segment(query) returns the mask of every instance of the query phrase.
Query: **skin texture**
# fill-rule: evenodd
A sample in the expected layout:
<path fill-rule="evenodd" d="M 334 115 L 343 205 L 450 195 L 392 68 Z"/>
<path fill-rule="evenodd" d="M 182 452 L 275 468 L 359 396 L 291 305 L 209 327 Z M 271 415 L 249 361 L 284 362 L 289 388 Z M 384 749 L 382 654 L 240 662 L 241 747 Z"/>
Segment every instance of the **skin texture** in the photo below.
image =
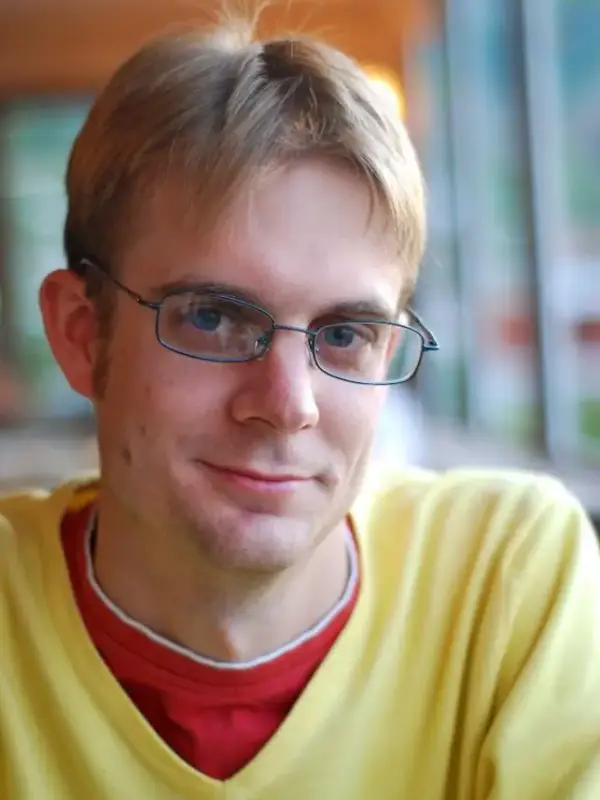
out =
<path fill-rule="evenodd" d="M 101 353 L 95 314 L 77 277 L 63 270 L 49 275 L 41 288 L 41 307 L 52 350 L 73 388 L 95 402 L 101 463 L 98 537 L 95 554 L 97 578 L 107 594 L 129 615 L 185 647 L 218 660 L 249 660 L 285 644 L 321 618 L 339 598 L 347 581 L 346 513 L 358 491 L 385 396 L 384 388 L 351 385 L 322 374 L 312 363 L 303 334 L 278 330 L 271 351 L 261 360 L 244 364 L 211 364 L 183 357 L 161 347 L 155 337 L 154 311 L 141 307 L 118 289 L 106 384 L 101 397 L 94 396 L 94 367 Z M 305 327 L 328 320 L 332 308 L 342 302 L 375 301 L 393 312 L 404 279 L 378 211 L 370 215 L 369 190 L 360 178 L 337 166 L 309 159 L 273 173 L 239 196 L 220 226 L 209 235 L 181 224 L 183 196 L 176 184 L 165 185 L 140 212 L 148 220 L 143 233 L 124 251 L 117 265 L 119 279 L 147 299 L 160 299 L 165 284 L 182 281 L 227 283 L 252 296 L 281 323 Z M 293 478 L 280 482 L 254 480 L 218 469 Z"/>

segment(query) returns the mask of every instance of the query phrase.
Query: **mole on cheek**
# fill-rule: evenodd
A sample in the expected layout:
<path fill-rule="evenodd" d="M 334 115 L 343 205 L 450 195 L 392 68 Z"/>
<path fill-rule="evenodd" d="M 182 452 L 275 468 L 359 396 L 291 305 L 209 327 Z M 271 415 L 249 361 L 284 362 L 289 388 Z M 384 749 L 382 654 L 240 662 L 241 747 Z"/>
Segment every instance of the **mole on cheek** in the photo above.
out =
<path fill-rule="evenodd" d="M 124 462 L 129 466 L 132 464 L 132 455 L 130 449 L 125 446 L 121 448 L 121 456 Z"/>

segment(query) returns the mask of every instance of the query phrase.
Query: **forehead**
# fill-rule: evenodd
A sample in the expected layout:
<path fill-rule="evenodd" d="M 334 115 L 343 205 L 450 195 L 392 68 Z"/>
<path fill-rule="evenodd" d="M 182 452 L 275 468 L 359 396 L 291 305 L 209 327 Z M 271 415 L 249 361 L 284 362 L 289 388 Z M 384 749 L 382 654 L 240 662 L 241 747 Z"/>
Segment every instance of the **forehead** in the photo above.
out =
<path fill-rule="evenodd" d="M 397 256 L 397 245 L 388 232 L 385 214 L 373 201 L 367 183 L 348 169 L 316 160 L 302 162 L 264 174 L 236 197 L 211 231 L 202 230 L 200 209 L 190 210 L 186 193 L 176 184 L 162 187 L 149 206 L 143 232 L 126 254 L 123 266 L 123 276 L 140 291 L 180 282 L 201 283 L 207 281 L 235 286 L 251 291 L 265 305 L 284 313 L 347 301 L 374 299 L 394 309 L 403 288 L 404 275 Z"/>

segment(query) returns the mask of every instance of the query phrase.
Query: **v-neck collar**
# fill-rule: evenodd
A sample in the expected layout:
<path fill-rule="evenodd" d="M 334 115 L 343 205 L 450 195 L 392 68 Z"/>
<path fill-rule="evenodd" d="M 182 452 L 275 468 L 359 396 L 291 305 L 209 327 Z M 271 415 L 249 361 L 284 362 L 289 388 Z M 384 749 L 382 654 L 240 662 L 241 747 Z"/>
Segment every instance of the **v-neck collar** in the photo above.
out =
<path fill-rule="evenodd" d="M 359 581 L 358 545 L 349 523 L 347 534 L 348 576 L 344 592 L 335 604 L 323 617 L 300 636 L 273 652 L 248 662 L 229 664 L 200 656 L 174 643 L 132 618 L 115 604 L 103 591 L 96 579 L 92 557 L 92 540 L 96 526 L 96 515 L 93 507 L 86 523 L 83 545 L 84 552 L 85 574 L 88 584 L 99 603 L 125 626 L 168 650 L 202 665 L 227 672 L 255 670 L 294 652 L 310 641 L 318 638 L 344 610 L 348 605 L 354 605 L 354 599 Z"/>

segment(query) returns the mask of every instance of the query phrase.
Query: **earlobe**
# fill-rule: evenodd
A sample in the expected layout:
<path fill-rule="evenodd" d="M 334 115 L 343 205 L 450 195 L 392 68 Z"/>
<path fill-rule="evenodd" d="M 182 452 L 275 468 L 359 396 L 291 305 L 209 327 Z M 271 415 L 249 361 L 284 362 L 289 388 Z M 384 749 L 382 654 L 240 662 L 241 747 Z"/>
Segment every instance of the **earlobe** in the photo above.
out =
<path fill-rule="evenodd" d="M 41 286 L 39 294 L 39 304 L 47 339 L 53 354 L 68 382 L 75 391 L 89 399 L 93 398 L 93 381 L 94 361 L 97 339 L 96 320 L 92 303 L 85 297 L 85 290 L 81 279 L 67 270 L 61 269 L 53 272 L 46 276 Z"/>

